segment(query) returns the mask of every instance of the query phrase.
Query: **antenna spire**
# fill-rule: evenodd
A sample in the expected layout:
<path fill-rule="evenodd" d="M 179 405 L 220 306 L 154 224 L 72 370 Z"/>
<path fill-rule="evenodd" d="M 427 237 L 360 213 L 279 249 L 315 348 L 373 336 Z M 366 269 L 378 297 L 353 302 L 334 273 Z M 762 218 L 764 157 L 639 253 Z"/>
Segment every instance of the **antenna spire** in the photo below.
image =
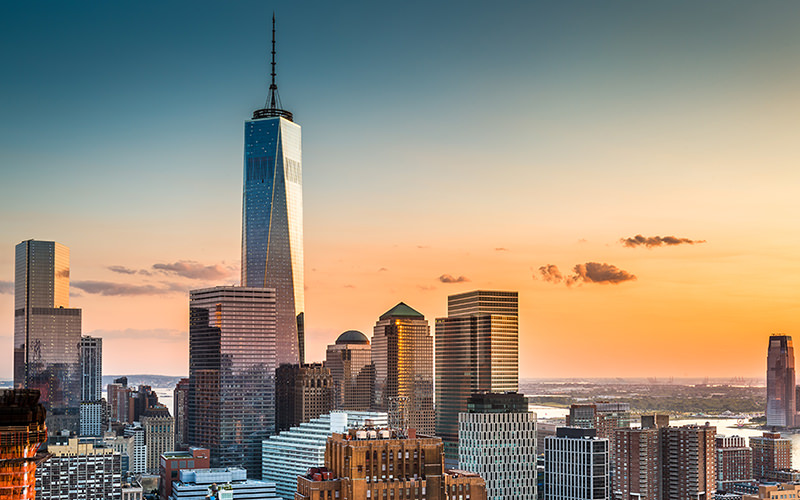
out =
<path fill-rule="evenodd" d="M 291 112 L 281 109 L 282 107 L 276 82 L 276 25 L 275 14 L 273 11 L 272 20 L 272 35 L 271 58 L 271 80 L 267 100 L 263 109 L 257 110 L 253 113 L 253 119 L 257 119 L 269 117 L 283 117 L 291 121 L 294 119 Z"/>

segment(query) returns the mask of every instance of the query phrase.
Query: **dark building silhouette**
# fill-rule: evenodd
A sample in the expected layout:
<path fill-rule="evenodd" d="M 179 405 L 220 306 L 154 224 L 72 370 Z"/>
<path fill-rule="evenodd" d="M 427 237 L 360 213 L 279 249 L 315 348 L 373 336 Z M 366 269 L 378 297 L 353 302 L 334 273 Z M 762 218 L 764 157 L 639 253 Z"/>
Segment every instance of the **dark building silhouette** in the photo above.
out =
<path fill-rule="evenodd" d="M 329 369 L 324 367 L 322 363 L 301 364 L 281 364 L 276 371 L 276 426 L 277 432 L 286 430 L 330 412 L 333 408 L 333 380 Z"/>
<path fill-rule="evenodd" d="M 188 378 L 184 378 L 177 383 L 174 390 L 173 403 L 174 407 L 173 411 L 175 420 L 175 447 L 178 449 L 184 449 L 188 444 L 187 434 L 188 412 L 188 406 L 189 388 L 190 382 Z"/>

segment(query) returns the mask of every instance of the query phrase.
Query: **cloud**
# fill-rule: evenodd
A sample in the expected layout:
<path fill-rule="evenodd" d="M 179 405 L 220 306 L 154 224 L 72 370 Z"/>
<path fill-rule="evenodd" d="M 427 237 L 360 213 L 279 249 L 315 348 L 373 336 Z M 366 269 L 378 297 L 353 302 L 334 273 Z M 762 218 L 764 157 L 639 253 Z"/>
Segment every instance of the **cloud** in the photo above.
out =
<path fill-rule="evenodd" d="M 13 294 L 14 292 L 14 282 L 10 281 L 4 281 L 0 280 L 0 294 Z"/>
<path fill-rule="evenodd" d="M 388 270 L 388 268 L 384 267 L 380 267 L 382 268 L 378 269 L 378 272 L 387 272 Z"/>
<path fill-rule="evenodd" d="M 541 275 L 543 280 L 547 282 L 554 283 L 558 283 L 563 281 L 564 277 L 556 265 L 548 264 L 548 265 L 539 267 L 538 270 Z"/>
<path fill-rule="evenodd" d="M 87 293 L 108 296 L 130 296 L 153 295 L 161 295 L 179 292 L 188 292 L 188 287 L 175 283 L 163 283 L 159 285 L 148 284 L 144 285 L 89 280 L 87 281 L 72 281 L 71 286 L 79 289 Z"/>
<path fill-rule="evenodd" d="M 217 264 L 206 266 L 200 263 L 193 261 L 180 261 L 170 264 L 154 264 L 152 268 L 165 274 L 175 275 L 191 279 L 206 280 L 216 280 L 228 277 L 232 274 L 233 269 L 222 264 Z"/>
<path fill-rule="evenodd" d="M 573 269 L 576 274 L 569 278 L 574 282 L 581 281 L 589 283 L 612 284 L 616 284 L 628 281 L 637 280 L 636 276 L 613 265 L 605 263 L 587 262 L 588 263 L 576 265 Z"/>
<path fill-rule="evenodd" d="M 427 249 L 431 247 L 427 245 L 426 245 L 417 245 L 417 248 L 420 249 Z"/>
<path fill-rule="evenodd" d="M 509 251 L 509 249 L 504 247 L 497 247 L 493 250 L 498 251 Z"/>
<path fill-rule="evenodd" d="M 113 265 L 106 268 L 113 272 L 121 274 L 130 275 L 139 274 L 149 276 L 153 274 L 149 271 L 144 269 L 133 269 L 118 265 Z"/>
<path fill-rule="evenodd" d="M 438 277 L 439 282 L 450 284 L 453 283 L 459 283 L 471 281 L 467 277 L 463 276 L 458 276 L 457 278 L 449 274 L 444 274 Z"/>
<path fill-rule="evenodd" d="M 537 268 L 544 281 L 551 283 L 564 283 L 568 286 L 579 285 L 583 283 L 616 284 L 636 280 L 636 276 L 611 264 L 594 262 L 587 262 L 587 263 L 575 265 L 573 269 L 574 274 L 566 276 L 560 272 L 556 265 L 550 264 Z"/>
<path fill-rule="evenodd" d="M 684 244 L 694 245 L 695 244 L 705 243 L 707 240 L 692 240 L 688 238 L 680 238 L 673 236 L 662 236 L 645 237 L 639 233 L 638 235 L 628 238 L 621 238 L 620 241 L 623 245 L 623 246 L 632 248 L 642 246 L 649 248 L 664 246 L 674 246 Z"/>
<path fill-rule="evenodd" d="M 129 329 L 104 330 L 100 329 L 91 331 L 85 335 L 111 340 L 121 339 L 142 340 L 160 340 L 170 342 L 185 342 L 188 337 L 188 332 L 179 330 L 159 328 L 153 329 Z"/>
<path fill-rule="evenodd" d="M 355 285 L 350 284 L 346 284 L 345 283 L 344 288 L 354 289 L 356 288 Z"/>

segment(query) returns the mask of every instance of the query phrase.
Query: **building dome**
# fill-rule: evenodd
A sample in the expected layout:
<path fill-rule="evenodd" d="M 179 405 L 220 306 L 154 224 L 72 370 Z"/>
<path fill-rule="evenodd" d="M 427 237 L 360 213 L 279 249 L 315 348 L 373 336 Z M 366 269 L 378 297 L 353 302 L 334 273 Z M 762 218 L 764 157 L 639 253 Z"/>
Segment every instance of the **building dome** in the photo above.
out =
<path fill-rule="evenodd" d="M 349 330 L 342 333 L 337 339 L 335 343 L 338 345 L 347 344 L 369 344 L 368 338 L 362 333 L 358 331 L 354 330 Z"/>

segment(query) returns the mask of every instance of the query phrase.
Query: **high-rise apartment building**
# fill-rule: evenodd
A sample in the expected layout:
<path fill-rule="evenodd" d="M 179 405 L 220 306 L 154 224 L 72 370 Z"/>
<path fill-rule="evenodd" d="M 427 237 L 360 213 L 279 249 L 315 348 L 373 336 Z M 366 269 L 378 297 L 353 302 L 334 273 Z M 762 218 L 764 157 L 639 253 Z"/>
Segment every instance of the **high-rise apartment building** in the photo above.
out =
<path fill-rule="evenodd" d="M 708 426 L 687 425 L 685 426 L 660 428 L 662 475 L 662 497 L 666 499 L 682 499 L 713 500 L 716 489 L 715 446 L 716 427 Z"/>
<path fill-rule="evenodd" d="M 190 347 L 190 378 L 187 431 L 189 444 L 210 449 L 212 467 L 244 466 L 252 477 L 261 477 L 261 441 L 275 431 L 275 374 L 276 299 L 274 289 L 224 286 L 190 291 L 189 343 Z"/>
<path fill-rule="evenodd" d="M 359 429 L 351 429 L 345 434 L 335 434 L 328 439 L 325 454 L 325 467 L 310 469 L 306 475 L 297 478 L 297 490 L 294 500 L 363 499 L 393 499 L 413 498 L 421 500 L 487 500 L 484 480 L 475 473 L 457 470 L 444 470 L 441 439 L 432 437 L 408 435 L 384 428 L 366 427 Z"/>
<path fill-rule="evenodd" d="M 321 363 L 311 363 L 298 365 L 282 364 L 276 371 L 276 430 L 280 432 L 330 412 L 333 408 L 333 382 L 330 370 Z"/>
<path fill-rule="evenodd" d="M 127 385 L 127 377 L 114 378 L 114 382 L 107 385 L 107 396 L 110 409 L 110 413 L 109 417 L 112 422 L 128 423 L 129 408 L 128 407 L 131 394 L 131 390 Z"/>
<path fill-rule="evenodd" d="M 371 348 L 368 338 L 362 333 L 355 330 L 349 330 L 344 332 L 336 339 L 335 343 L 327 347 L 325 365 L 330 371 L 333 378 L 334 388 L 334 408 L 342 410 L 353 410 L 362 411 L 369 410 L 372 406 L 374 383 L 374 369 L 371 363 Z"/>
<path fill-rule="evenodd" d="M 177 383 L 173 392 L 173 412 L 175 420 L 175 447 L 182 450 L 188 443 L 187 435 L 188 411 L 189 383 L 189 378 L 184 378 Z"/>
<path fill-rule="evenodd" d="M 546 436 L 544 449 L 545 461 L 545 500 L 610 500 L 609 442 L 608 438 L 597 438 L 595 429 L 559 427 L 555 436 Z"/>
<path fill-rule="evenodd" d="M 487 498 L 494 500 L 528 500 L 537 498 L 537 453 L 536 414 L 528 410 L 528 399 L 521 394 L 513 393 L 495 394 L 474 394 L 467 402 L 467 412 L 459 413 L 459 467 L 477 474 L 485 480 Z"/>
<path fill-rule="evenodd" d="M 387 412 L 391 398 L 406 398 L 408 414 L 408 426 L 416 429 L 422 434 L 433 435 L 435 422 L 433 400 L 433 344 L 428 323 L 422 314 L 401 302 L 381 316 L 375 325 L 371 348 L 371 355 L 376 374 L 375 393 L 375 409 Z"/>
<path fill-rule="evenodd" d="M 51 434 L 65 429 L 77 433 L 79 429 L 81 390 L 80 342 L 81 332 L 81 309 L 69 308 L 69 248 L 58 243 L 49 241 L 26 240 L 18 244 L 15 249 L 14 381 L 15 387 L 39 390 L 41 395 L 40 400 L 47 412 L 47 428 Z"/>
<path fill-rule="evenodd" d="M 296 364 L 304 362 L 304 276 L 301 127 L 293 121 L 293 114 L 282 109 L 275 80 L 275 27 L 273 18 L 272 79 L 265 108 L 254 111 L 252 119 L 245 122 L 244 170 L 241 285 L 247 287 L 275 289 L 277 322 L 276 327 L 276 364 Z"/>
<path fill-rule="evenodd" d="M 597 402 L 585 404 L 572 404 L 567 419 L 567 425 L 571 427 L 596 429 L 598 438 L 607 438 L 610 442 L 610 460 L 612 472 L 616 464 L 615 455 L 616 449 L 614 441 L 616 437 L 615 430 L 619 428 L 630 428 L 631 419 L 630 404 L 615 402 Z"/>
<path fill-rule="evenodd" d="M 487 392 L 500 393 L 518 391 L 518 292 L 478 290 L 449 296 L 448 301 L 448 317 L 436 319 L 436 435 L 443 439 L 446 459 L 449 465 L 455 465 L 458 459 L 458 415 L 466 410 L 467 400 L 472 394 Z"/>
<path fill-rule="evenodd" d="M 749 444 L 753 452 L 753 475 L 754 479 L 759 481 L 768 480 L 773 477 L 776 471 L 791 469 L 792 465 L 791 457 L 792 453 L 792 441 L 788 438 L 784 438 L 778 433 L 768 432 L 764 432 L 762 436 L 749 438 Z"/>
<path fill-rule="evenodd" d="M 80 342 L 81 376 L 80 432 L 80 436 L 102 436 L 103 432 L 102 420 L 105 406 L 102 400 L 102 338 L 87 336 L 82 336 Z"/>
<path fill-rule="evenodd" d="M 716 435 L 716 463 L 717 483 L 716 487 L 718 491 L 728 491 L 733 484 L 750 481 L 753 479 L 753 450 L 747 445 L 744 437 L 738 436 L 726 436 Z"/>
<path fill-rule="evenodd" d="M 794 427 L 796 411 L 796 388 L 794 350 L 791 336 L 785 335 L 770 335 L 767 359 L 767 406 L 766 410 L 767 426 L 776 427 Z"/>
<path fill-rule="evenodd" d="M 140 422 L 134 422 L 125 427 L 124 432 L 124 436 L 132 442 L 132 453 L 129 457 L 129 463 L 128 470 L 136 474 L 142 474 L 146 473 L 147 459 L 147 452 L 145 431 Z"/>
<path fill-rule="evenodd" d="M 48 443 L 48 450 L 53 456 L 39 466 L 36 473 L 37 500 L 121 500 L 121 457 L 113 449 L 88 442 L 80 441 L 76 438 L 70 438 L 64 442 Z"/>
<path fill-rule="evenodd" d="M 39 448 L 47 439 L 47 430 L 45 426 L 45 410 L 42 404 L 38 403 L 39 395 L 38 391 L 22 389 L 2 389 L 0 393 L 0 500 L 31 500 L 36 498 L 35 485 L 35 475 L 38 462 L 48 457 L 45 453 L 38 453 Z"/>
<path fill-rule="evenodd" d="M 146 455 L 145 467 L 148 474 L 155 474 L 159 472 L 159 463 L 161 455 L 167 452 L 175 450 L 174 441 L 174 419 L 170 414 L 168 409 L 162 405 L 158 405 L 148 409 L 145 413 L 141 420 L 145 435 Z"/>
<path fill-rule="evenodd" d="M 614 498 L 624 500 L 636 499 L 641 500 L 661 500 L 661 462 L 659 450 L 659 429 L 652 427 L 646 428 L 619 428 L 614 431 L 615 435 L 614 443 L 615 449 L 616 465 L 613 476 L 612 492 Z"/>

